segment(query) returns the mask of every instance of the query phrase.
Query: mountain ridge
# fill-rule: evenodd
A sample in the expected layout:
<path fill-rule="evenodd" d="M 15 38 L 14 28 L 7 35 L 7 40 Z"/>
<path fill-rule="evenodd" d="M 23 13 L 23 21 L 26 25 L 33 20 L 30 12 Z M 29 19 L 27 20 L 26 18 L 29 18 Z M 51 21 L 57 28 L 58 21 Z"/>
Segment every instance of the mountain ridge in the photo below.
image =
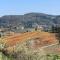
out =
<path fill-rule="evenodd" d="M 36 23 L 39 25 L 47 25 L 45 26 L 49 25 L 48 26 L 56 25 L 60 25 L 60 15 L 51 15 L 43 13 L 38 13 L 32 12 L 34 13 L 29 13 L 22 15 L 7 15 L 0 17 L 0 26 L 5 26 L 6 27 L 11 25 L 12 26 L 16 26 L 20 24 L 24 25 L 26 27 L 32 27 L 33 24 Z"/>

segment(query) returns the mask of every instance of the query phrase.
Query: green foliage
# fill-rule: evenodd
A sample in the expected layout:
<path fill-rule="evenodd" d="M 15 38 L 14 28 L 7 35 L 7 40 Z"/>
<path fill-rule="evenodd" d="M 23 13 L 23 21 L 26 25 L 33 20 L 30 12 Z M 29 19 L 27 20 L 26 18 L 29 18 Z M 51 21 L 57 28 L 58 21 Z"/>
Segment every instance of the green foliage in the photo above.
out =
<path fill-rule="evenodd" d="M 56 54 L 50 54 L 46 55 L 47 60 L 60 60 L 60 55 Z"/>
<path fill-rule="evenodd" d="M 56 26 L 57 27 L 52 26 L 51 32 L 54 33 L 56 33 L 56 37 L 59 41 L 59 45 L 60 43 L 60 27 Z"/>
<path fill-rule="evenodd" d="M 0 60 L 13 60 L 13 57 L 12 56 L 8 56 L 4 55 L 1 51 L 0 53 Z"/>
<path fill-rule="evenodd" d="M 56 26 L 57 27 L 52 26 L 51 32 L 56 33 L 60 33 L 60 27 Z"/>

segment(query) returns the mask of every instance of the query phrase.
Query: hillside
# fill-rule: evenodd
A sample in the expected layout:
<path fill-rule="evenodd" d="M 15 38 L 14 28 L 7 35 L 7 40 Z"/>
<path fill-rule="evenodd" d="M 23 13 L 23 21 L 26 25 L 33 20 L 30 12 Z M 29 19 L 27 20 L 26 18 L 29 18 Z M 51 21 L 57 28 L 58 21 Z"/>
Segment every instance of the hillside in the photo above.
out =
<path fill-rule="evenodd" d="M 55 36 L 55 34 L 50 33 L 46 32 L 42 32 L 37 31 L 33 32 L 28 32 L 20 34 L 17 34 L 9 37 L 9 36 L 5 38 L 4 39 L 3 41 L 5 45 L 5 47 L 12 47 L 17 45 L 15 44 L 20 44 L 27 41 L 32 40 L 37 42 L 37 45 L 35 46 L 43 46 L 57 43 L 58 42 Z M 40 41 L 40 42 L 39 43 L 39 41 Z M 13 43 L 12 44 L 12 42 L 13 42 Z M 33 44 L 34 44 L 34 43 L 33 42 Z"/>
<path fill-rule="evenodd" d="M 0 47 L 0 50 L 3 54 L 6 55 L 7 57 L 10 56 L 12 58 L 13 57 L 14 59 L 17 59 L 20 60 L 20 59 L 22 60 L 31 56 L 31 58 L 33 58 L 34 59 L 34 57 L 36 58 L 38 58 L 45 55 L 50 51 L 50 52 L 54 52 L 55 53 L 56 49 L 58 49 L 58 48 L 52 48 L 52 46 L 58 44 L 58 40 L 56 38 L 55 34 L 52 33 L 44 32 L 43 31 L 33 31 L 33 32 L 26 32 L 21 34 L 21 33 L 19 34 L 18 33 L 11 36 L 4 37 L 3 39 L 0 40 L 0 42 L 2 44 L 3 48 L 1 49 L 1 47 Z M 50 46 L 51 48 L 49 49 Z M 47 48 L 46 46 L 48 46 Z M 58 53 L 60 53 L 57 51 Z M 50 50 L 53 50 L 53 51 Z M 42 58 L 43 59 L 44 57 Z M 22 57 L 22 56 L 24 56 Z M 33 57 L 33 56 L 35 56 Z M 48 51 L 48 52 L 47 52 Z M 46 52 L 47 52 L 47 53 Z M 21 58 L 20 58 L 21 57 Z M 24 58 L 23 57 L 24 57 Z M 28 60 L 28 59 L 27 60 Z"/>
<path fill-rule="evenodd" d="M 7 15 L 0 17 L 0 28 L 1 26 L 6 27 L 12 27 L 16 26 L 16 27 L 20 25 L 23 25 L 25 27 L 30 27 L 31 29 L 32 25 L 36 24 L 41 25 L 46 25 L 47 26 L 48 24 L 48 27 L 54 25 L 56 25 L 56 23 L 59 27 L 60 23 L 60 16 L 59 15 L 55 16 L 57 15 L 50 15 L 42 13 L 26 13 L 28 14 L 20 15 Z"/>

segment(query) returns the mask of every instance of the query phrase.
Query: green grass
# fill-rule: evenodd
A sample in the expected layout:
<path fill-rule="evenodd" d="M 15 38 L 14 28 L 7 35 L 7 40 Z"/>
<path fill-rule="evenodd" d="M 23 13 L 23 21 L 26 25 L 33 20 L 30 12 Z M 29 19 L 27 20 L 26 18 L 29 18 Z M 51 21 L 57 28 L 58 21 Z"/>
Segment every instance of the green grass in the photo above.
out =
<path fill-rule="evenodd" d="M 60 55 L 54 54 L 48 54 L 47 56 L 46 54 L 46 59 L 49 60 L 60 60 Z"/>
<path fill-rule="evenodd" d="M 0 54 L 0 60 L 13 60 L 13 57 L 11 56 L 5 56 L 1 51 Z"/>
<path fill-rule="evenodd" d="M 32 54 L 34 55 L 25 55 L 23 60 L 60 60 L 60 55 L 56 54 L 51 54 L 40 56 L 38 54 L 36 55 Z M 11 56 L 6 56 L 2 53 L 0 51 L 0 60 L 16 60 Z M 31 58 L 29 59 L 25 58 L 27 57 Z M 43 58 L 47 57 L 46 58 L 46 59 Z"/>

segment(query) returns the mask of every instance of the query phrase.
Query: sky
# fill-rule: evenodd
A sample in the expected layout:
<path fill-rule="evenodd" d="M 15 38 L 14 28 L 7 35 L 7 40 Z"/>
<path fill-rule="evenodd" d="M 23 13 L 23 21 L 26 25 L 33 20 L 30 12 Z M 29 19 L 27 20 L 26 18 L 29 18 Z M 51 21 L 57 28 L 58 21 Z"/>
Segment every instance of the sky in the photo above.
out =
<path fill-rule="evenodd" d="M 32 12 L 44 13 L 49 14 L 56 15 L 60 15 L 60 0 L 0 0 L 0 16 L 7 15 L 21 15 Z"/>

